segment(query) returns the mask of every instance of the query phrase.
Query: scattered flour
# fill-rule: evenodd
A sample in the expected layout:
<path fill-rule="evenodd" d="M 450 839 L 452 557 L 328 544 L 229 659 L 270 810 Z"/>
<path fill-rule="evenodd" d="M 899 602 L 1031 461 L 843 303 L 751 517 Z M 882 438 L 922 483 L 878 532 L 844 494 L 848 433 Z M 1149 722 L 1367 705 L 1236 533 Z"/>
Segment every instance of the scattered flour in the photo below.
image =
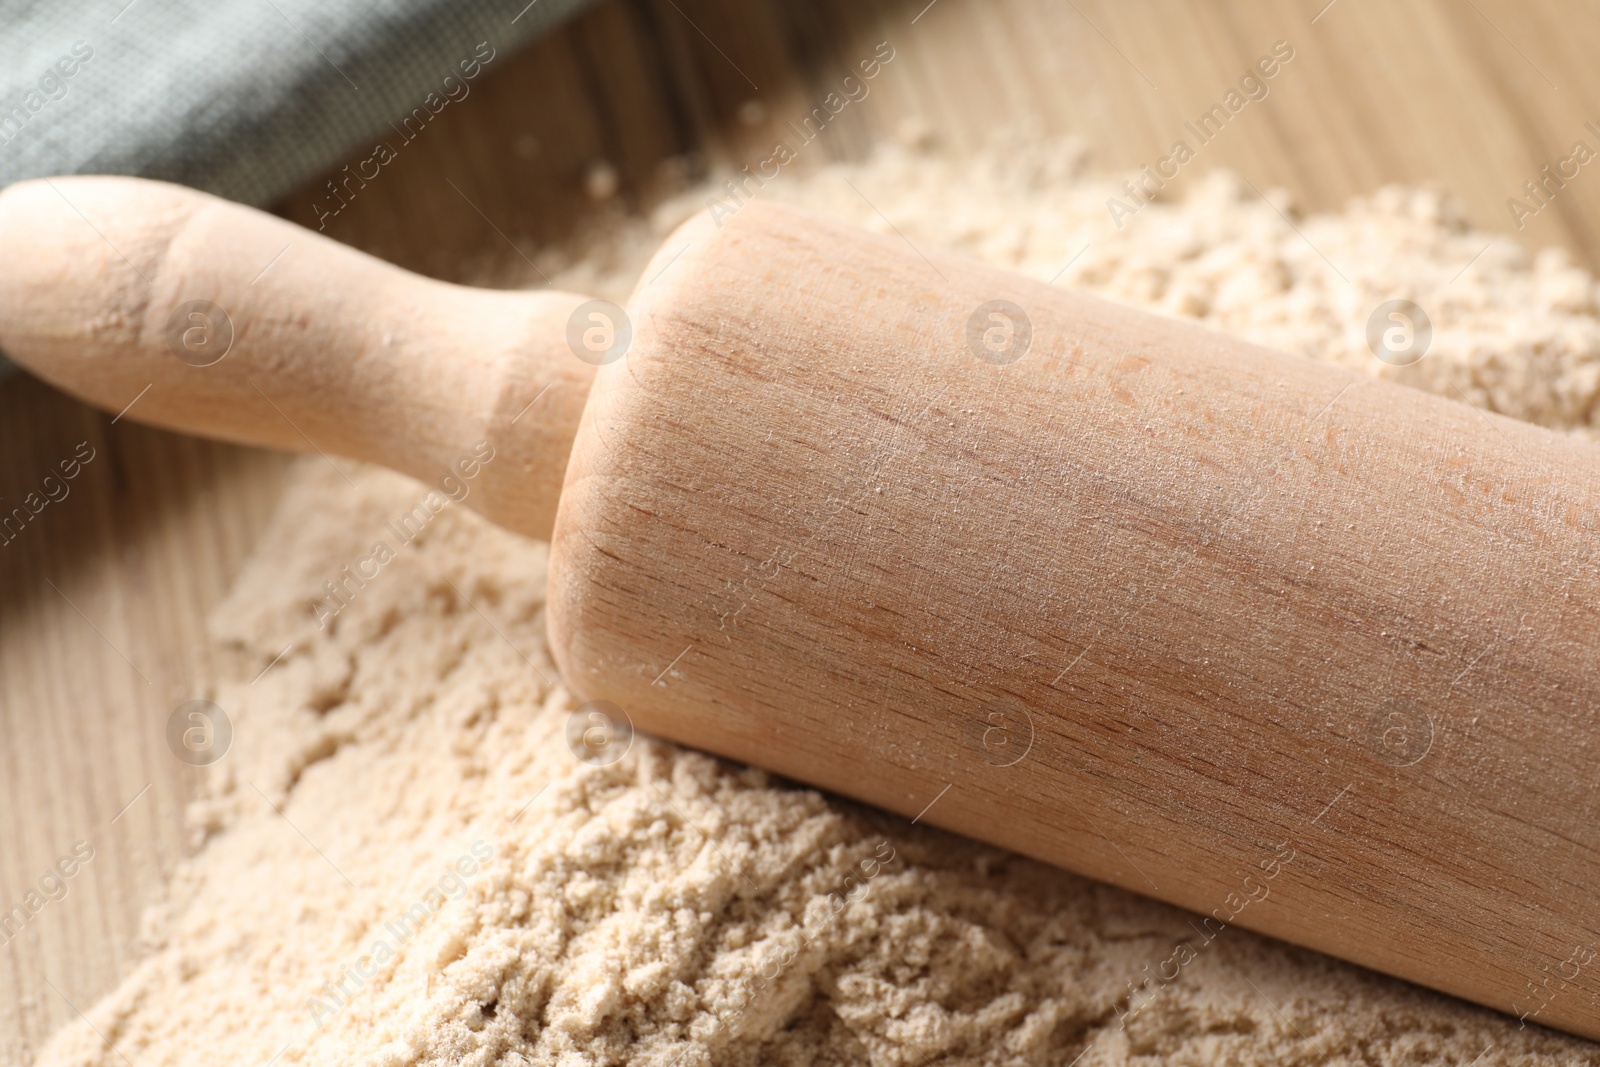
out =
<path fill-rule="evenodd" d="M 642 736 L 620 762 L 594 767 L 573 757 L 565 738 L 569 706 L 543 642 L 546 550 L 450 507 L 320 632 L 306 603 L 425 492 L 399 475 L 342 463 L 355 487 L 314 459 L 298 465 L 283 505 L 212 629 L 257 656 L 255 670 L 216 682 L 212 697 L 232 715 L 237 738 L 190 814 L 198 848 L 144 926 L 150 954 L 122 986 L 50 1043 L 47 1065 L 354 1064 L 923 1065 L 1545 1065 L 1595 1062 L 1595 1047 L 1236 929 L 1225 930 L 1170 984 L 1151 977 L 1180 941 L 1200 941 L 1183 912 Z M 1288 351 L 1348 364 L 1569 432 L 1593 434 L 1600 419 L 1600 336 L 1594 279 L 1551 252 L 1530 260 L 1508 240 L 1470 231 L 1435 192 L 1386 190 L 1335 215 L 1299 219 L 1220 173 L 1196 182 L 1182 203 L 1151 205 L 1117 232 L 1104 215 L 1116 183 L 1086 176 L 1072 146 L 1025 143 L 968 164 L 889 148 L 869 163 L 783 177 L 762 193 L 1049 279 L 1213 325 Z M 664 231 L 706 202 L 703 188 L 661 202 L 647 221 L 615 215 L 576 248 L 543 256 L 558 285 L 621 300 Z M 1436 324 L 1432 352 L 1410 369 L 1384 367 L 1365 349 L 1365 320 L 1380 301 L 1415 299 Z M 248 680 L 288 643 L 294 648 L 253 685 Z"/>

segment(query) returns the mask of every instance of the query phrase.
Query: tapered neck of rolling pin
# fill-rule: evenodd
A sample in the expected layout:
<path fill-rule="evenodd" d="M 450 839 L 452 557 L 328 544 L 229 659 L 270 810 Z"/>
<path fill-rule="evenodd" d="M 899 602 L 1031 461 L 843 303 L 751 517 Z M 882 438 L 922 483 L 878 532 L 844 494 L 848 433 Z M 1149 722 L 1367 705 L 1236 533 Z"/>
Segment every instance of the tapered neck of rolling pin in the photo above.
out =
<path fill-rule="evenodd" d="M 567 346 L 568 321 L 586 298 L 569 293 L 470 289 L 422 278 L 267 214 L 181 187 L 126 178 L 59 178 L 15 184 L 0 194 L 0 349 L 35 374 L 93 405 L 136 421 L 233 441 L 377 462 L 434 484 L 472 470 L 469 504 L 500 525 L 534 536 L 550 535 L 567 459 L 594 371 Z"/>

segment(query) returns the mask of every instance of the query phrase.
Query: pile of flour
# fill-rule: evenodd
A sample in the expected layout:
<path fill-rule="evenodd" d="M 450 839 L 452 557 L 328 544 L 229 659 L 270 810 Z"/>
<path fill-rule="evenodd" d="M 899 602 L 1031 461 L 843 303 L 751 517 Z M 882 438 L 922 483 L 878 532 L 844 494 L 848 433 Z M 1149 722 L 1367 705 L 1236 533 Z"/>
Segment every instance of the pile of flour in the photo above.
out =
<path fill-rule="evenodd" d="M 1233 1065 L 1570 1064 L 1592 1059 L 1594 1046 L 1231 928 L 1169 984 L 1151 975 L 1193 931 L 1183 912 L 642 736 L 608 766 L 576 759 L 567 739 L 570 700 L 557 684 L 543 634 L 547 547 L 500 531 L 452 504 L 319 631 L 308 603 L 428 491 L 398 475 L 339 461 L 350 482 L 315 457 L 297 466 L 282 507 L 212 627 L 216 638 L 248 649 L 255 666 L 208 694 L 232 717 L 236 739 L 190 814 L 198 848 L 144 927 L 150 954 L 122 986 L 49 1044 L 44 1064 L 586 1065 L 927 1064 Z M 1208 324 L 1292 352 L 1384 373 L 1469 403 L 1581 434 L 1600 425 L 1600 336 L 1594 279 L 1552 252 L 1530 260 L 1507 240 L 1470 231 L 1435 192 L 1389 189 L 1336 215 L 1303 218 L 1226 174 L 1197 179 L 1182 202 L 1151 205 L 1115 230 L 1104 208 L 1117 183 L 1087 176 L 1073 147 L 1025 141 L 990 154 L 1005 165 L 949 161 L 920 148 L 886 149 L 870 163 L 784 176 L 762 191 L 862 225 Z M 661 236 L 713 194 L 697 187 L 658 204 L 648 219 L 614 216 L 571 249 L 545 251 L 539 263 L 560 287 L 622 300 Z M 1372 308 L 1395 297 L 1416 301 L 1435 324 L 1431 352 L 1412 368 L 1385 367 L 1365 347 Z"/>

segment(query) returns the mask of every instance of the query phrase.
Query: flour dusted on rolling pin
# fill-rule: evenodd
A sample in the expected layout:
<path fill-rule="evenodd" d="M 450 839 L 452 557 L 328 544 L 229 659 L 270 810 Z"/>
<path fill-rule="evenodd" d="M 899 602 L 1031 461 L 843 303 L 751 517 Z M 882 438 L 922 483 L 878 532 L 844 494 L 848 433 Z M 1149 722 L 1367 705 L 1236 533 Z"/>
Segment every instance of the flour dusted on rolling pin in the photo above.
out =
<path fill-rule="evenodd" d="M 1269 852 L 1208 915 L 1192 915 L 660 743 L 619 733 L 576 745 L 543 639 L 544 546 L 508 535 L 459 508 L 445 508 L 319 632 L 306 605 L 426 490 L 386 471 L 354 471 L 355 493 L 316 459 L 300 469 L 274 526 L 213 625 L 219 637 L 244 644 L 255 662 L 214 686 L 238 738 L 191 815 L 206 844 L 176 875 L 171 903 L 148 918 L 152 954 L 89 1017 L 117 1052 L 84 1023 L 67 1029 L 40 1062 L 167 1067 L 207 1056 L 244 1063 L 582 1064 L 932 1063 L 1241 1064 L 1376 1062 L 1549 1065 L 1583 1062 L 1594 1046 L 1248 934 L 1229 920 L 1270 905 L 1276 885 L 1312 857 Z M 1593 279 L 1549 253 L 1530 262 L 1510 244 L 1467 230 L 1431 192 L 1384 191 L 1339 215 L 1296 220 L 1306 239 L 1227 177 L 1192 178 L 1182 204 L 1153 203 L 1115 232 L 1104 211 L 1122 178 L 1090 179 L 1073 149 L 1023 141 L 969 165 L 891 151 L 865 166 L 782 175 L 762 192 L 887 232 L 848 179 L 919 247 L 943 248 L 1231 331 L 1278 348 L 1346 364 L 1560 429 L 1592 434 L 1600 386 L 1600 335 Z M 553 284 L 622 302 L 663 232 L 706 203 L 702 187 L 659 207 L 654 226 L 620 219 L 571 250 Z M 1431 318 L 1430 351 L 1403 368 L 1378 361 L 1367 344 L 1368 318 L 1389 299 L 1410 299 Z"/>

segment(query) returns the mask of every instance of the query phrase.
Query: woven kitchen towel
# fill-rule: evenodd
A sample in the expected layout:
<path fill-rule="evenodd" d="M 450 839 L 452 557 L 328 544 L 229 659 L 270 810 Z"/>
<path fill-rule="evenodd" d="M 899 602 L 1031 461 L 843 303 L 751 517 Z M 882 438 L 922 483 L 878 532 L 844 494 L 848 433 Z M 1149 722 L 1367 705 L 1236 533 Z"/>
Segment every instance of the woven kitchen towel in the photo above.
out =
<path fill-rule="evenodd" d="M 486 53 L 500 59 L 585 5 L 582 0 L 162 0 L 0 0 L 0 186 L 28 177 L 73 173 L 130 174 L 175 181 L 251 204 L 267 204 L 339 161 L 420 105 L 429 94 L 471 91 L 465 72 Z"/>
<path fill-rule="evenodd" d="M 0 0 L 0 187 L 30 177 L 77 173 L 134 174 L 178 182 L 246 203 L 266 205 L 334 165 L 419 108 L 434 109 L 471 93 L 474 81 L 518 47 L 560 23 L 589 0 Z"/>

